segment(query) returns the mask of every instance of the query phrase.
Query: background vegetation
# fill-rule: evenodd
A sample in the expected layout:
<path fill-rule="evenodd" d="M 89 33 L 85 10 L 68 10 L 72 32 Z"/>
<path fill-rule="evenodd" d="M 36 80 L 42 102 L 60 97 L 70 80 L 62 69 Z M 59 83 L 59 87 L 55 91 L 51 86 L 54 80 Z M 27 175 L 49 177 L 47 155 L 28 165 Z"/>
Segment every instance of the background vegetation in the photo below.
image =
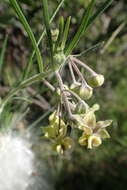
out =
<path fill-rule="evenodd" d="M 76 54 L 88 49 L 94 45 L 100 43 L 98 47 L 82 56 L 81 59 L 89 64 L 93 68 L 100 73 L 104 74 L 106 79 L 102 88 L 96 90 L 94 97 L 90 100 L 90 104 L 97 102 L 101 105 L 101 110 L 98 114 L 99 118 L 105 119 L 109 118 L 113 120 L 113 124 L 109 129 L 111 136 L 111 140 L 107 141 L 97 149 L 91 150 L 86 150 L 78 145 L 76 145 L 72 153 L 61 158 L 51 153 L 49 145 L 47 142 L 40 140 L 38 144 L 39 153 L 40 159 L 44 159 L 51 168 L 53 175 L 53 180 L 55 183 L 56 189 L 62 190 L 66 189 L 67 190 L 86 189 L 90 190 L 101 189 L 101 190 L 112 189 L 121 190 L 126 188 L 127 172 L 127 89 L 127 27 L 126 23 L 127 17 L 127 0 L 114 0 L 112 4 L 95 22 L 87 31 L 86 35 L 83 37 L 78 46 L 73 53 Z M 0 96 L 3 98 L 10 88 L 18 79 L 24 68 L 32 49 L 30 42 L 21 24 L 16 17 L 13 10 L 9 4 L 8 0 L 0 0 L 0 49 L 1 54 L 0 63 Z M 44 125 L 47 121 L 47 110 L 50 110 L 57 98 L 42 83 L 38 83 L 19 94 L 19 99 L 9 104 L 7 107 L 1 122 L 4 126 L 8 127 L 10 123 L 22 120 L 24 110 L 26 109 L 24 123 L 20 122 L 20 129 L 25 128 L 26 124 L 32 128 L 36 125 L 36 136 L 41 134 L 40 126 Z M 70 15 L 72 16 L 70 35 L 70 40 L 80 21 L 81 16 L 89 1 L 87 0 L 78 0 L 68 1 L 66 0 L 53 22 L 51 27 L 56 28 L 58 25 L 58 19 L 62 14 L 65 18 Z M 42 26 L 43 22 L 41 1 L 19 0 L 23 10 L 37 39 L 38 39 L 42 31 Z M 50 12 L 50 16 L 60 1 L 56 0 L 49 0 Z M 40 45 L 41 52 L 45 53 L 46 38 Z M 33 75 L 37 69 L 35 61 L 30 75 Z M 112 39 L 111 44 L 106 47 L 105 44 L 110 39 Z M 97 0 L 96 7 L 97 8 L 103 0 Z M 51 79 L 51 83 L 55 85 L 55 79 Z M 119 33 L 113 39 L 115 32 Z M 66 78 L 69 77 L 66 70 Z M 29 112 L 26 111 L 29 106 Z M 45 150 L 46 154 L 42 155 Z M 22 100 L 24 97 L 25 101 Z M 21 116 L 19 120 L 19 115 Z"/>

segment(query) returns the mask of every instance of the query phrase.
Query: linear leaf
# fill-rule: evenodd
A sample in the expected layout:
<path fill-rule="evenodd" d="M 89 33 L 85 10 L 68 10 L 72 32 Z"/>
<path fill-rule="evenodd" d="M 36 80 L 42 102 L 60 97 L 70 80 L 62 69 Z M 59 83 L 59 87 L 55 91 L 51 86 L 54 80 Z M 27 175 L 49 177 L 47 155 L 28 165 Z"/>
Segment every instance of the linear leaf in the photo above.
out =
<path fill-rule="evenodd" d="M 6 105 L 6 104 L 16 93 L 25 88 L 38 81 L 40 81 L 44 79 L 44 78 L 48 76 L 52 73 L 54 72 L 51 70 L 50 71 L 44 72 L 34 75 L 34 76 L 27 79 L 20 83 L 16 88 L 12 89 L 8 95 L 3 99 L 1 104 L 0 106 L 3 107 Z"/>
<path fill-rule="evenodd" d="M 88 6 L 87 11 L 84 12 L 82 20 L 80 25 L 74 37 L 71 41 L 66 50 L 65 51 L 66 56 L 68 56 L 72 51 L 75 47 L 79 41 L 82 35 L 85 31 L 87 27 L 88 22 L 93 8 L 95 1 L 96 0 L 91 0 L 90 4 Z"/>
<path fill-rule="evenodd" d="M 33 61 L 34 55 L 35 55 L 35 51 L 34 49 L 30 57 L 27 65 L 25 69 L 24 70 L 23 77 L 21 78 L 26 79 L 29 74 Z M 58 5 L 56 9 L 50 19 L 50 24 L 52 22 L 59 10 L 63 4 L 65 0 L 62 0 Z M 38 47 L 41 42 L 46 33 L 44 32 L 46 32 L 44 28 L 43 27 L 43 31 L 37 43 L 37 45 Z"/>
<path fill-rule="evenodd" d="M 102 14 L 108 7 L 112 4 L 113 0 L 106 0 L 97 10 L 93 16 L 92 15 L 87 24 L 87 28 L 94 22 L 96 18 Z"/>
<path fill-rule="evenodd" d="M 101 47 L 104 43 L 103 41 L 101 42 L 100 42 L 87 49 L 80 53 L 81 54 L 74 55 L 75 57 L 79 57 L 85 55 L 90 52 L 93 51 L 94 51 Z"/>
<path fill-rule="evenodd" d="M 126 24 L 126 22 L 124 22 L 120 24 L 117 29 L 113 32 L 111 36 L 105 44 L 103 48 L 102 48 L 100 52 L 102 55 L 105 51 L 110 45 L 121 31 L 125 26 Z"/>
<path fill-rule="evenodd" d="M 48 3 L 47 0 L 42 0 L 43 6 L 43 14 L 44 22 L 46 30 L 48 41 L 51 55 L 51 59 L 53 56 L 53 44 L 52 39 L 50 26 L 49 15 Z"/>
<path fill-rule="evenodd" d="M 32 31 L 22 11 L 20 7 L 17 2 L 17 0 L 9 0 L 17 15 L 19 19 L 22 23 L 24 27 L 24 28 L 28 35 L 31 40 L 33 47 L 36 53 L 37 60 L 40 72 L 44 71 L 43 70 L 43 66 L 41 54 L 39 48 L 38 48 L 36 40 Z"/>
<path fill-rule="evenodd" d="M 99 14 L 100 15 L 112 4 L 113 0 L 106 0 L 97 10 L 93 15 L 89 18 L 84 31 L 83 30 L 82 35 L 90 25 L 94 22 L 97 17 L 98 19 Z M 69 44 L 65 52 L 67 56 L 68 55 L 73 51 L 73 50 L 75 46 L 74 45 L 74 44 L 73 40 L 75 39 L 73 39 L 71 43 Z M 72 43 L 73 41 L 73 43 L 72 45 Z M 89 7 L 88 8 L 89 10 Z"/>
<path fill-rule="evenodd" d="M 64 30 L 63 36 L 62 45 L 61 44 L 62 49 L 64 49 L 67 39 L 70 25 L 71 18 L 70 15 L 67 19 Z"/>
<path fill-rule="evenodd" d="M 9 36 L 6 36 L 4 41 L 3 44 L 2 51 L 1 49 L 0 56 L 0 72 L 1 74 L 1 70 L 4 62 L 5 53 L 7 45 L 8 37 Z"/>
<path fill-rule="evenodd" d="M 62 15 L 59 20 L 59 33 L 57 41 L 55 45 L 55 50 L 57 50 L 57 49 L 60 45 L 60 44 L 62 41 L 63 34 L 64 26 L 64 19 Z"/>

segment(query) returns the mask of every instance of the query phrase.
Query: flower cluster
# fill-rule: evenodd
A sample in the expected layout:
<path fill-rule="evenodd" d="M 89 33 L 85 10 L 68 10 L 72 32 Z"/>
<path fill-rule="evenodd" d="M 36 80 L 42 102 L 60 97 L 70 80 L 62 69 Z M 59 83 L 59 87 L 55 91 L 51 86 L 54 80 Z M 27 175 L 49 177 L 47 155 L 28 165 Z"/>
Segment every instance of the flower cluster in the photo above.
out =
<path fill-rule="evenodd" d="M 60 43 L 58 46 L 57 39 L 59 35 L 59 31 L 56 30 L 52 31 L 52 35 L 54 46 L 55 53 L 53 57 L 53 62 L 55 66 L 55 74 L 58 84 L 57 88 L 52 87 L 53 91 L 57 90 L 56 91 L 59 98 L 58 104 L 58 108 L 50 115 L 49 120 L 49 125 L 43 128 L 44 136 L 53 142 L 53 150 L 54 150 L 61 154 L 68 150 L 71 150 L 73 146 L 73 140 L 68 133 L 68 126 L 70 126 L 72 130 L 75 128 L 83 132 L 81 136 L 78 141 L 81 146 L 85 146 L 89 149 L 91 149 L 100 145 L 101 145 L 103 139 L 111 137 L 110 136 L 105 128 L 113 122 L 111 120 L 101 121 L 96 121 L 96 117 L 95 112 L 99 109 L 99 105 L 95 104 L 91 108 L 86 101 L 90 99 L 94 93 L 94 89 L 103 85 L 104 81 L 104 76 L 97 73 L 93 70 L 85 63 L 81 61 L 74 55 L 70 55 L 66 57 L 62 48 L 63 44 Z M 70 73 L 72 83 L 70 84 L 64 83 L 62 79 L 63 75 L 62 71 L 64 70 L 65 66 L 68 66 L 68 70 Z M 87 77 L 81 72 L 81 68 L 85 69 L 88 74 Z M 59 109 L 61 106 L 61 110 Z"/>
<path fill-rule="evenodd" d="M 82 131 L 82 134 L 78 141 L 81 146 L 85 146 L 89 149 L 91 149 L 95 147 L 97 147 L 102 144 L 102 139 L 110 138 L 110 136 L 106 129 L 112 122 L 112 120 L 98 121 L 96 121 L 96 117 L 95 112 L 96 111 L 99 109 L 99 105 L 97 104 L 95 104 L 90 108 L 87 103 L 87 107 L 83 107 L 85 108 L 84 114 L 83 112 L 80 112 L 80 114 L 74 114 L 75 118 L 75 121 L 72 126 Z M 44 136 L 48 139 L 52 140 L 53 144 L 53 150 L 57 151 L 58 153 L 62 154 L 65 152 L 63 151 L 71 150 L 73 147 L 74 143 L 72 138 L 68 136 L 67 137 L 67 132 L 68 124 L 64 124 L 66 123 L 58 116 L 56 111 L 52 113 L 49 118 L 49 126 L 43 128 L 43 130 L 45 134 Z M 77 111 L 77 106 L 76 109 Z"/>
<path fill-rule="evenodd" d="M 49 126 L 43 128 L 43 130 L 45 134 L 44 136 L 49 139 L 53 141 L 53 150 L 57 151 L 58 153 L 63 154 L 63 152 L 67 150 L 72 149 L 73 145 L 73 139 L 65 135 L 67 135 L 67 126 L 63 120 L 59 117 L 56 111 L 52 113 L 49 118 Z"/>

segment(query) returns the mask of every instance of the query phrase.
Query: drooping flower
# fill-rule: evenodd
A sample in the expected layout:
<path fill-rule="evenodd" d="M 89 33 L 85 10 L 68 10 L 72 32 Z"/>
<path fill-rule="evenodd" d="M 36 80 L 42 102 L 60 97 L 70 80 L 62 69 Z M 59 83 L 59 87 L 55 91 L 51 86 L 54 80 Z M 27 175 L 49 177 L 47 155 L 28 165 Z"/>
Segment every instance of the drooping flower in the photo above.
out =
<path fill-rule="evenodd" d="M 96 119 L 95 110 L 96 112 L 99 108 L 99 105 L 96 104 L 91 108 L 84 114 L 80 115 L 80 117 L 78 117 L 78 128 L 84 131 L 83 132 L 82 136 L 79 139 L 79 144 L 85 146 L 87 146 L 87 148 L 91 149 L 91 148 L 99 146 L 102 142 L 102 139 L 109 138 L 110 136 L 106 129 L 104 129 L 112 123 L 112 121 L 111 120 L 99 121 L 97 123 Z"/>
<path fill-rule="evenodd" d="M 48 127 L 44 127 L 43 130 L 45 134 L 44 136 L 49 139 L 54 141 L 53 146 L 53 151 L 54 149 L 57 153 L 62 154 L 66 151 L 72 149 L 74 143 L 73 142 L 72 138 L 69 137 L 65 135 L 67 135 L 67 126 L 63 120 L 58 116 L 56 111 L 52 113 L 49 118 L 49 125 Z"/>
<path fill-rule="evenodd" d="M 53 145 L 53 151 L 54 149 L 57 153 L 62 154 L 66 151 L 72 150 L 74 143 L 72 139 L 73 138 L 67 137 L 64 138 L 57 142 Z"/>
<path fill-rule="evenodd" d="M 57 115 L 56 111 L 52 113 L 49 118 L 49 124 L 48 126 L 43 128 L 44 134 L 45 132 L 45 137 L 49 138 L 50 139 L 60 139 L 64 137 L 65 137 L 67 130 L 67 126 L 61 118 Z"/>

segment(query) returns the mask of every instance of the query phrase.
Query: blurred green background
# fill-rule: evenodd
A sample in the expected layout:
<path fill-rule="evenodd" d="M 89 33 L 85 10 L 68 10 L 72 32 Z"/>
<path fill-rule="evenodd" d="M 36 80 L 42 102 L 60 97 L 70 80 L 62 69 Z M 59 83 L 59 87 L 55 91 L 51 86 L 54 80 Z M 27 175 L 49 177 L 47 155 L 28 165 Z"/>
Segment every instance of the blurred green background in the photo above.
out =
<path fill-rule="evenodd" d="M 120 190 L 126 189 L 127 173 L 127 25 L 125 25 L 109 46 L 104 51 L 103 47 L 103 43 L 93 51 L 91 51 L 81 57 L 81 60 L 85 61 L 99 73 L 105 74 L 105 84 L 99 89 L 95 90 L 94 96 L 89 102 L 92 106 L 92 103 L 98 103 L 102 106 L 98 114 L 98 118 L 105 119 L 113 119 L 113 125 L 108 128 L 112 138 L 102 144 L 98 149 L 88 150 L 78 145 L 76 145 L 72 153 L 63 158 L 48 153 L 45 158 L 50 167 L 53 172 L 53 180 L 55 184 L 55 188 L 61 190 L 94 190 L 98 189 L 103 190 L 111 189 Z M 5 37 L 8 34 L 8 39 L 4 62 L 3 66 L 0 70 L 0 96 L 4 97 L 9 87 L 17 80 L 25 65 L 31 52 L 32 48 L 22 26 L 16 17 L 14 12 L 8 2 L 8 0 L 0 0 L 0 48 L 2 48 Z M 78 46 L 73 53 L 77 54 L 87 49 L 100 42 L 107 42 L 120 25 L 127 20 L 127 0 L 115 0 L 112 4 L 95 22 L 80 41 Z M 57 27 L 59 15 L 63 15 L 65 18 L 70 15 L 72 16 L 72 20 L 70 34 L 70 40 L 80 21 L 83 11 L 87 6 L 89 0 L 75 0 L 71 1 L 67 0 L 57 15 L 52 25 L 53 29 Z M 30 0 L 19 0 L 24 12 L 37 39 L 38 39 L 41 33 L 43 21 L 42 14 L 41 1 L 39 0 L 34 1 Z M 45 109 L 36 103 L 34 97 L 36 93 L 31 95 L 30 90 L 27 95 L 33 98 L 33 103 L 29 106 L 30 110 L 26 117 L 26 122 L 31 123 L 44 114 L 48 106 L 52 106 L 55 102 L 55 98 L 49 90 L 41 84 L 37 84 L 33 86 L 34 92 L 38 92 L 49 102 Z M 51 14 L 60 1 L 58 0 L 49 0 L 50 12 Z M 21 104 L 21 100 L 16 105 L 11 106 L 11 114 L 17 110 Z M 42 53 L 45 49 L 46 39 L 41 44 Z M 95 10 L 104 0 L 97 0 Z M 46 118 L 38 124 L 38 128 L 47 121 Z M 35 73 L 34 69 L 31 74 L 31 75 Z M 51 82 L 55 84 L 55 79 Z M 48 143 L 46 149 L 48 152 Z M 44 145 L 40 142 L 42 147 Z"/>

